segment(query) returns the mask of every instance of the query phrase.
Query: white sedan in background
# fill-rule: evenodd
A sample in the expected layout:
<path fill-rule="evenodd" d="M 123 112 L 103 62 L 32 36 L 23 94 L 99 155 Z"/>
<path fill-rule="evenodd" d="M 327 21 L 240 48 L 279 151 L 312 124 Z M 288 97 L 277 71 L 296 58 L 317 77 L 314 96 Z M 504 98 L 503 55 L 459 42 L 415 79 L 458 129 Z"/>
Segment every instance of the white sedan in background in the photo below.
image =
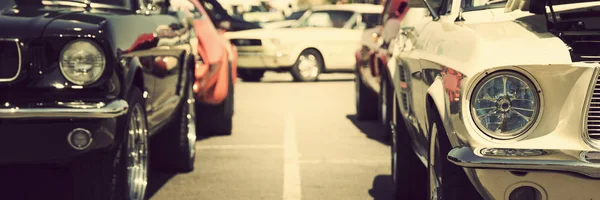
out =
<path fill-rule="evenodd" d="M 355 64 L 354 53 L 360 45 L 361 36 L 364 29 L 375 27 L 383 9 L 382 5 L 364 4 L 345 4 L 343 5 L 329 5 L 314 7 L 309 14 L 305 15 L 289 28 L 261 29 L 231 32 L 226 35 L 238 48 L 238 76 L 245 81 L 260 81 L 265 71 L 290 72 L 295 81 L 316 81 L 320 73 L 329 72 L 338 72 L 343 71 L 352 72 Z"/>

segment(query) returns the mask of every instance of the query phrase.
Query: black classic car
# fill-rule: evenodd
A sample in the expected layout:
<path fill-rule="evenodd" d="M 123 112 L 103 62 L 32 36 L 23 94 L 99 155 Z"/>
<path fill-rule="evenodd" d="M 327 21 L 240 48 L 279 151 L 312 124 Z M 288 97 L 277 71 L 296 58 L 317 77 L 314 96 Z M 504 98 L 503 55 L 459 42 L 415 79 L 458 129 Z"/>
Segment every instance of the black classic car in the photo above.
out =
<path fill-rule="evenodd" d="M 73 196 L 78 199 L 144 199 L 150 166 L 173 171 L 193 171 L 196 137 L 194 100 L 191 87 L 194 60 L 190 53 L 190 32 L 192 27 L 181 19 L 181 13 L 171 11 L 167 0 L 15 0 L 16 5 L 0 10 L 0 165 L 7 166 L 26 164 L 68 167 L 73 177 Z"/>

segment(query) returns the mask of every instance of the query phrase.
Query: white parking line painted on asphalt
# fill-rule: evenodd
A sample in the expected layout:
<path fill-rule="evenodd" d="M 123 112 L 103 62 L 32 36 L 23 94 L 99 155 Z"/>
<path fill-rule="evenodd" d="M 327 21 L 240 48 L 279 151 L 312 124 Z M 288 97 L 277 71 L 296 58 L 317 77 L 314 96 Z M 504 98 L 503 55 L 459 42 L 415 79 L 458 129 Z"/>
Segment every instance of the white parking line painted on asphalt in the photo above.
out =
<path fill-rule="evenodd" d="M 284 130 L 283 134 L 284 140 L 284 178 L 283 191 L 283 200 L 301 200 L 301 183 L 297 145 L 296 130 L 295 131 L 294 117 L 291 113 L 287 113 L 284 118 Z"/>
<path fill-rule="evenodd" d="M 299 163 L 302 164 L 386 164 L 390 162 L 390 160 L 300 160 Z"/>
<path fill-rule="evenodd" d="M 196 148 L 197 150 L 216 149 L 276 149 L 283 148 L 283 145 L 236 145 L 206 145 L 196 144 Z"/>

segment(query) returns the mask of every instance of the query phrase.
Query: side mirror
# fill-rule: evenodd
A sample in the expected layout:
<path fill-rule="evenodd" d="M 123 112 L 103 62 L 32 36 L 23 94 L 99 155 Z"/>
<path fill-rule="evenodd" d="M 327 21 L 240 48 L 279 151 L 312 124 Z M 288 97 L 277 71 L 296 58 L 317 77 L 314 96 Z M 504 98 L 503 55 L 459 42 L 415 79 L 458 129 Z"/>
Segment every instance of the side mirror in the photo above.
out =
<path fill-rule="evenodd" d="M 230 30 L 231 26 L 231 22 L 226 20 L 222 21 L 220 21 L 218 25 L 218 28 L 225 31 Z"/>

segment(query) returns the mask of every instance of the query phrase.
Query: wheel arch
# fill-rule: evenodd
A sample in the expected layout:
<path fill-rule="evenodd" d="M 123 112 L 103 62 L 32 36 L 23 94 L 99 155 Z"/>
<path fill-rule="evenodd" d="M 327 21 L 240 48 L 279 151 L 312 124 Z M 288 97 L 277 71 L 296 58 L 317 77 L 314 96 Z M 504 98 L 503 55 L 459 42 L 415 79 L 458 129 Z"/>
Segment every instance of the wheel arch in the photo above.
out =
<path fill-rule="evenodd" d="M 453 147 L 459 145 L 456 134 L 451 130 L 451 125 L 448 121 L 447 111 L 446 107 L 446 94 L 443 88 L 442 79 L 439 75 L 429 87 L 427 91 L 425 102 L 427 117 L 427 128 L 429 129 L 429 126 L 434 118 L 438 116 L 440 120 L 446 134 L 446 139 L 448 139 Z M 426 130 L 429 133 L 430 130 Z"/>

